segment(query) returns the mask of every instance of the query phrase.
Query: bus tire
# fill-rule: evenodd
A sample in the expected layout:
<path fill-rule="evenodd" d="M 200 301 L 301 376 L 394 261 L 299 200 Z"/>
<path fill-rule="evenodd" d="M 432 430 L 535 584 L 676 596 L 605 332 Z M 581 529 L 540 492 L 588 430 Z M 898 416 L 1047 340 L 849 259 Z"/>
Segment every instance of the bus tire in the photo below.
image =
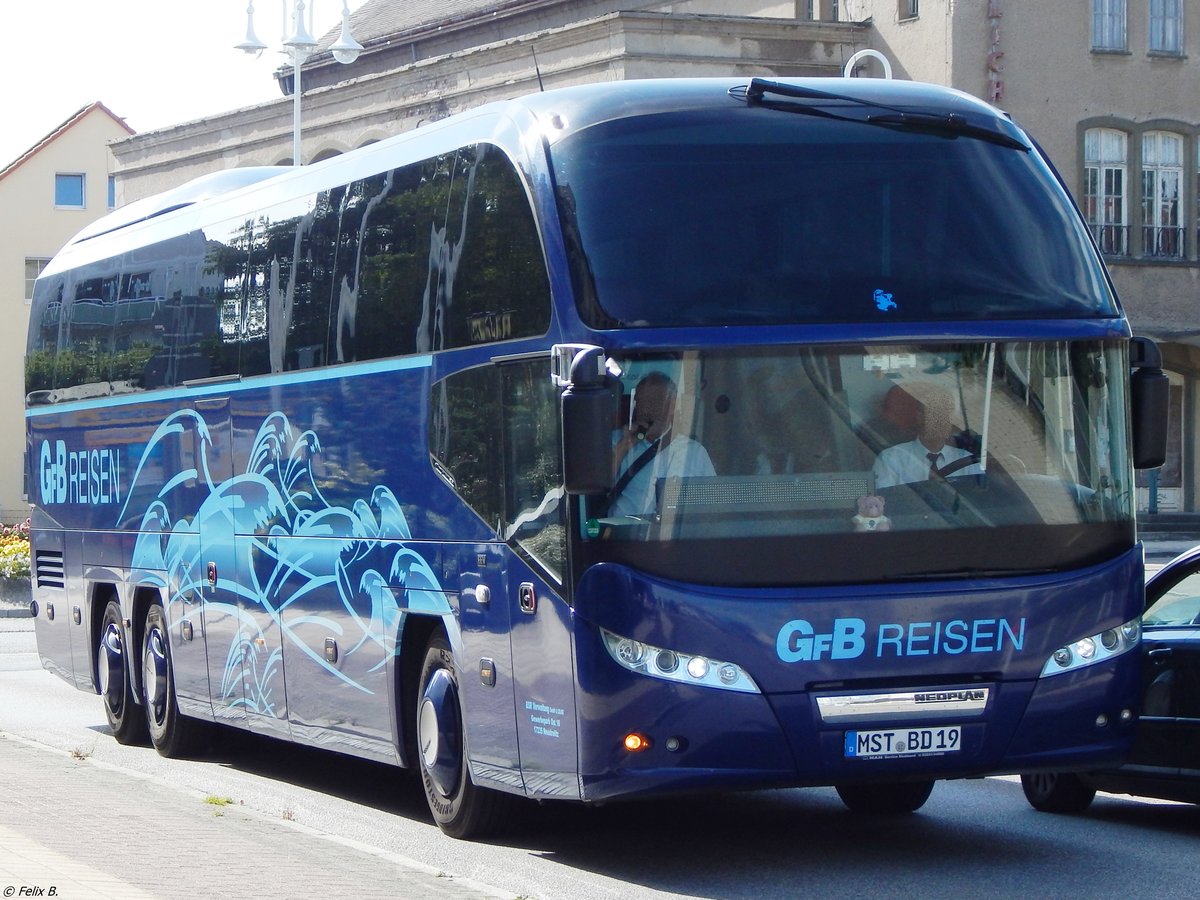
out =
<path fill-rule="evenodd" d="M 894 782 L 845 785 L 837 785 L 836 790 L 843 803 L 851 812 L 871 814 L 904 814 L 914 812 L 922 807 L 930 796 L 934 786 L 934 780 L 920 781 Z"/>
<path fill-rule="evenodd" d="M 131 659 L 126 633 L 122 623 L 121 607 L 116 599 L 107 602 L 102 620 L 96 658 L 97 681 L 107 720 L 117 742 L 123 745 L 145 744 L 147 737 L 146 718 L 135 702 L 129 667 Z"/>
<path fill-rule="evenodd" d="M 155 602 L 148 609 L 145 621 L 142 662 L 142 691 L 147 723 L 151 742 L 160 755 L 170 758 L 186 757 L 194 754 L 200 747 L 204 723 L 180 714 L 176 698 L 168 632 L 163 609 L 160 603 Z"/>
<path fill-rule="evenodd" d="M 471 781 L 467 760 L 465 732 L 453 655 L 445 636 L 439 632 L 430 637 L 419 676 L 415 714 L 415 731 L 417 738 L 417 764 L 428 805 L 438 827 L 449 836 L 462 839 L 478 838 L 495 831 L 511 806 L 513 798 L 506 794 L 477 786 Z"/>
<path fill-rule="evenodd" d="M 1022 789 L 1029 804 L 1038 811 L 1059 814 L 1075 814 L 1084 812 L 1091 804 L 1097 791 L 1085 785 L 1077 774 L 1058 772 L 1042 772 L 1021 775 Z"/>

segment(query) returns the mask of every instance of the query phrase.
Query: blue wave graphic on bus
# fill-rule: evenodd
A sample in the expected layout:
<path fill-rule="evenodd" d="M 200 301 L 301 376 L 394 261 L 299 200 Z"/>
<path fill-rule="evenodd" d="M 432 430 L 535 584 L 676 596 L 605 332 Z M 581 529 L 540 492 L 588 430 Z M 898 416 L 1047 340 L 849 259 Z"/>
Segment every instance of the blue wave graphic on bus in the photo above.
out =
<path fill-rule="evenodd" d="M 207 424 L 198 412 L 184 409 L 163 420 L 148 443 L 132 482 L 129 497 L 137 497 L 139 480 L 152 478 L 145 470 L 152 459 L 194 457 L 195 462 L 166 481 L 142 514 L 133 560 L 135 582 L 163 588 L 171 605 L 200 597 L 209 613 L 231 616 L 237 623 L 236 636 L 228 649 L 219 687 L 220 699 L 263 715 L 277 715 L 276 682 L 282 669 L 282 646 L 289 645 L 350 688 L 374 693 L 326 659 L 323 652 L 300 639 L 294 628 L 315 625 L 349 645 L 338 651 L 342 663 L 367 647 L 376 661 L 366 672 L 378 671 L 395 653 L 402 611 L 396 601 L 397 591 L 404 591 L 406 610 L 437 614 L 451 612 L 439 581 L 424 557 L 400 542 L 411 540 L 411 531 L 399 503 L 388 487 L 374 486 L 368 499 L 356 499 L 351 508 L 329 505 L 322 496 L 311 467 L 322 448 L 314 431 L 296 432 L 282 412 L 271 413 L 263 422 L 253 444 L 246 471 L 218 483 L 212 478 L 213 439 Z M 337 618 L 311 610 L 327 608 L 331 592 L 341 602 Z M 215 567 L 217 600 L 209 600 L 208 567 Z M 195 508 L 195 513 L 173 520 L 170 509 Z M 318 596 L 322 606 L 303 605 Z M 276 628 L 283 640 L 269 640 Z"/>

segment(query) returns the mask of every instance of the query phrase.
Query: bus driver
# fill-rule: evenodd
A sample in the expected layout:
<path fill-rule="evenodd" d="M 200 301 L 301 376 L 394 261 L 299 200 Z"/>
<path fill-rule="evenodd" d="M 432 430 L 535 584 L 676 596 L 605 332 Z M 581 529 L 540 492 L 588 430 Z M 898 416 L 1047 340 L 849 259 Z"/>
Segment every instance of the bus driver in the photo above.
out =
<path fill-rule="evenodd" d="M 711 476 L 716 472 L 707 452 L 698 441 L 672 431 L 677 389 L 671 378 L 659 371 L 653 371 L 643 377 L 634 389 L 630 428 L 621 431 L 614 447 L 614 485 L 609 495 L 608 516 L 646 516 L 654 513 L 656 505 L 655 487 L 658 480 L 670 477 Z"/>
<path fill-rule="evenodd" d="M 918 431 L 916 439 L 884 449 L 877 458 L 873 467 L 874 482 L 877 489 L 950 476 L 977 475 L 982 473 L 978 458 L 967 450 L 947 443 L 954 430 L 953 417 L 953 400 L 950 394 L 939 386 L 928 382 L 917 382 L 903 387 L 917 403 Z"/>

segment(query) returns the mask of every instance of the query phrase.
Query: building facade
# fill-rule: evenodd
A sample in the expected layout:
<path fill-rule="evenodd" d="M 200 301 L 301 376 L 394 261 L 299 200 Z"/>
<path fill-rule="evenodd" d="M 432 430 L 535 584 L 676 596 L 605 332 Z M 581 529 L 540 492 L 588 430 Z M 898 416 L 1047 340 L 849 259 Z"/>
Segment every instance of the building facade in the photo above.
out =
<path fill-rule="evenodd" d="M 27 518 L 22 466 L 24 450 L 24 355 L 33 283 L 42 268 L 82 227 L 108 213 L 116 204 L 115 161 L 108 147 L 112 141 L 130 136 L 134 131 L 99 101 L 79 110 L 18 158 L 0 170 L 0 301 L 6 310 L 0 346 L 0 442 L 0 521 L 9 523 Z"/>
<path fill-rule="evenodd" d="M 1160 511 L 1200 509 L 1200 468 L 1196 460 L 1200 366 L 1200 70 L 1188 56 L 1200 43 L 1200 0 L 792 0 L 683 0 L 645 4 L 630 0 L 454 0 L 447 2 L 372 0 L 356 12 L 351 23 L 365 50 L 354 64 L 340 67 L 325 50 L 303 65 L 303 161 L 311 162 L 498 98 L 589 81 L 698 75 L 835 76 L 857 49 L 877 49 L 891 60 L 895 76 L 944 84 L 989 100 L 1027 127 L 1048 153 L 1087 217 L 1136 330 L 1161 342 L 1172 383 L 1172 440 L 1168 464 L 1142 480 L 1140 507 Z M 114 147 L 125 197 L 134 200 L 220 168 L 291 163 L 292 100 L 283 94 L 278 101 L 126 139 Z M 290 71 L 279 71 L 281 88 L 290 90 Z"/>

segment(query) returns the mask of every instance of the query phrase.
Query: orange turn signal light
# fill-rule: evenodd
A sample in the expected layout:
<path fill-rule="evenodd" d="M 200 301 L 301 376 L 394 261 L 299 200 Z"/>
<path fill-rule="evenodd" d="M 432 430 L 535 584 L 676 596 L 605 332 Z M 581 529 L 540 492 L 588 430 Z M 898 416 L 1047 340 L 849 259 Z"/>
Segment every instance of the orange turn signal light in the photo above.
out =
<path fill-rule="evenodd" d="M 650 746 L 650 740 L 644 736 L 637 733 L 628 733 L 625 737 L 623 742 L 625 749 L 631 752 L 636 752 L 648 749 Z"/>

